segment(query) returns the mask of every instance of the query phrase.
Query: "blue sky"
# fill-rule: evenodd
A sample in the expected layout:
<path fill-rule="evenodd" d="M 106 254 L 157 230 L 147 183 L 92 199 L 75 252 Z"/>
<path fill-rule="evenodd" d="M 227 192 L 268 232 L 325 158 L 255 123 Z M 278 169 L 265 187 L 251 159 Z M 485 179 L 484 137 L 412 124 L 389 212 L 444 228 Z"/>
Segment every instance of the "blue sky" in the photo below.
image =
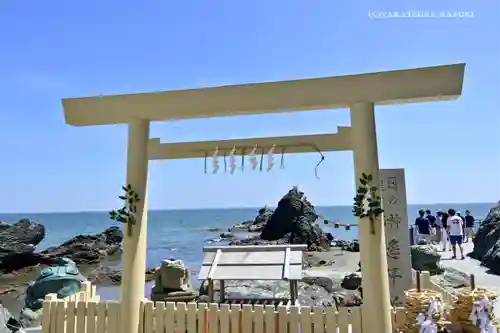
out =
<path fill-rule="evenodd" d="M 406 169 L 409 203 L 460 202 L 491 202 L 500 199 L 500 141 L 497 133 L 500 123 L 500 3 L 496 1 L 399 1 L 300 1 L 296 0 L 210 1 L 37 1 L 5 0 L 0 3 L 0 123 L 1 178 L 0 212 L 21 212 L 107 210 L 115 207 L 125 175 L 126 126 L 70 127 L 64 123 L 60 98 L 118 93 L 137 92 L 336 75 L 463 62 L 467 63 L 463 95 L 458 101 L 381 107 L 376 110 L 380 164 L 382 168 L 402 167 Z M 326 154 L 326 160 L 319 169 L 320 181 L 313 176 L 318 155 L 286 156 L 286 169 L 265 173 L 247 171 L 233 175 L 204 175 L 203 160 L 185 160 L 150 163 L 150 207 L 156 209 L 255 206 L 274 203 L 292 185 L 298 184 L 317 205 L 350 204 L 354 190 L 351 152 Z M 331 132 L 339 125 L 349 125 L 348 110 L 327 110 L 313 112 L 183 121 L 153 124 L 152 135 L 167 141 L 181 141 Z M 473 19 L 370 19 L 369 11 L 407 11 L 473 11 Z"/>

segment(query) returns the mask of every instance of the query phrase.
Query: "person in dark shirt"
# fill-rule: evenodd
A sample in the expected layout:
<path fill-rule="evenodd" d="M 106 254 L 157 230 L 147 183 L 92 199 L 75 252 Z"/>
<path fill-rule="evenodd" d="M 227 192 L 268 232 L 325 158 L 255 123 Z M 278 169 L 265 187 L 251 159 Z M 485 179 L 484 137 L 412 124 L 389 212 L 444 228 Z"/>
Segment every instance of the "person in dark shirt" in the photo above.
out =
<path fill-rule="evenodd" d="M 425 212 L 422 208 L 418 213 L 419 213 L 419 217 L 415 219 L 415 225 L 416 225 L 419 232 L 419 243 L 428 243 L 430 242 L 430 238 L 431 228 L 430 221 L 425 216 Z"/>
<path fill-rule="evenodd" d="M 442 227 L 446 229 L 447 227 L 447 221 L 449 216 L 447 212 L 443 212 L 441 218 L 442 223 Z"/>
<path fill-rule="evenodd" d="M 440 239 L 440 230 L 438 230 L 438 224 L 435 222 L 437 221 L 435 216 L 433 214 L 432 216 L 431 210 L 428 209 L 425 211 L 426 217 L 429 221 L 432 229 L 431 230 L 431 242 L 434 243 L 439 243 Z M 439 225 L 440 227 L 440 222 Z"/>
<path fill-rule="evenodd" d="M 471 215 L 469 210 L 466 210 L 466 216 L 464 217 L 465 223 L 465 238 L 464 242 L 468 242 L 468 241 L 470 238 L 472 242 L 473 237 L 473 233 L 475 218 Z"/>
<path fill-rule="evenodd" d="M 427 210 L 425 211 L 426 217 L 429 221 L 431 224 L 431 226 L 435 226 L 436 222 L 436 217 L 432 215 L 431 210 Z"/>

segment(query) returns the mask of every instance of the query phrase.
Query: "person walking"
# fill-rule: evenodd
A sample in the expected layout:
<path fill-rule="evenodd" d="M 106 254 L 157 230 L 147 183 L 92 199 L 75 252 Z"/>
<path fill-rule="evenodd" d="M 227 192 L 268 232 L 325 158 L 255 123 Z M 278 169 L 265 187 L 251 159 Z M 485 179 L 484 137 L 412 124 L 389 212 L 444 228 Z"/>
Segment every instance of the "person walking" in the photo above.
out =
<path fill-rule="evenodd" d="M 475 218 L 471 215 L 469 210 L 466 210 L 465 223 L 465 238 L 464 242 L 466 243 L 470 240 L 469 239 L 472 241 L 473 240 L 474 228 Z"/>
<path fill-rule="evenodd" d="M 427 244 L 430 243 L 430 239 L 431 229 L 430 221 L 425 216 L 425 211 L 421 208 L 418 213 L 419 217 L 416 218 L 415 222 L 415 226 L 417 227 L 419 234 L 418 243 L 423 243 Z"/>
<path fill-rule="evenodd" d="M 431 242 L 434 244 L 439 244 L 438 237 L 438 232 L 436 222 L 436 218 L 433 214 L 432 216 L 431 210 L 428 209 L 424 212 L 426 213 L 426 217 L 429 221 L 431 226 Z"/>
<path fill-rule="evenodd" d="M 461 217 L 457 215 L 455 209 L 449 209 L 448 212 L 449 217 L 447 222 L 448 232 L 452 249 L 453 255 L 452 259 L 456 259 L 456 248 L 458 244 L 462 260 L 465 259 L 463 252 L 462 244 L 464 233 L 464 223 Z"/>
<path fill-rule="evenodd" d="M 436 212 L 436 216 L 434 217 L 435 223 L 436 236 L 435 239 L 436 244 L 439 245 L 442 241 L 442 223 L 440 215 L 438 215 L 442 212 Z"/>

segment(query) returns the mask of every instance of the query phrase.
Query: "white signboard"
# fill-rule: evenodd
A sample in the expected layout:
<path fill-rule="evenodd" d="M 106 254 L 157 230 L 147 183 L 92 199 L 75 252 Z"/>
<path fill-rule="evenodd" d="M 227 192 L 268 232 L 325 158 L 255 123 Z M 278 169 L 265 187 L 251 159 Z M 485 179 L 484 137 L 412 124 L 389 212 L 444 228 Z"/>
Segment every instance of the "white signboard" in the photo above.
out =
<path fill-rule="evenodd" d="M 410 247 L 407 204 L 404 169 L 380 169 L 380 190 L 384 212 L 386 242 L 387 246 L 387 252 L 388 270 L 391 298 L 391 302 L 395 305 L 400 306 L 404 300 L 404 291 L 411 289 L 412 280 L 411 273 L 411 262 L 409 246 Z"/>

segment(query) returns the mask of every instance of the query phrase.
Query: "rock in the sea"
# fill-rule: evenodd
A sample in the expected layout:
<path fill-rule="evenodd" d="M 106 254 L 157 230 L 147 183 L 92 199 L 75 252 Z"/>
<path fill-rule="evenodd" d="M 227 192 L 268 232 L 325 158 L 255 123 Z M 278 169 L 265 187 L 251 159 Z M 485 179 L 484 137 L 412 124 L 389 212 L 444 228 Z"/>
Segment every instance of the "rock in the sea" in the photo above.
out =
<path fill-rule="evenodd" d="M 318 218 L 313 205 L 308 201 L 303 192 L 299 191 L 298 187 L 293 187 L 278 203 L 277 207 L 267 221 L 260 235 L 261 239 L 269 241 L 275 241 L 281 239 L 285 239 L 292 244 L 307 244 L 310 250 L 314 250 L 318 248 L 330 248 L 330 242 L 327 237 L 322 231 L 318 224 L 315 223 Z"/>
<path fill-rule="evenodd" d="M 36 223 L 32 222 L 28 219 L 22 219 L 16 223 L 10 224 L 0 222 L 0 243 L 17 243 L 30 244 L 36 246 L 44 239 L 45 235 L 45 227 L 41 224 Z"/>
<path fill-rule="evenodd" d="M 0 304 L 0 333 L 8 333 L 21 332 L 22 326 L 20 322 L 11 315 L 9 311 Z"/>
<path fill-rule="evenodd" d="M 252 224 L 248 227 L 248 231 L 251 232 L 262 232 L 264 228 L 274 212 L 274 211 L 266 207 L 263 208 L 258 211 L 259 214 L 254 220 Z"/>
<path fill-rule="evenodd" d="M 291 237 L 296 236 L 308 236 L 300 234 L 300 228 L 306 228 L 303 233 L 314 233 L 315 230 L 309 225 L 314 223 L 318 217 L 311 203 L 307 201 L 303 192 L 299 191 L 297 187 L 293 187 L 278 203 L 277 207 L 266 224 L 261 234 L 261 238 L 265 240 L 275 240 L 283 238 L 288 235 Z"/>
<path fill-rule="evenodd" d="M 350 252 L 360 252 L 359 240 L 355 239 L 356 240 L 334 240 L 333 242 L 334 246 L 339 247 L 343 250 Z"/>
<path fill-rule="evenodd" d="M 261 232 L 264 227 L 274 211 L 266 207 L 262 207 L 258 212 L 258 216 L 253 220 L 247 220 L 233 226 L 229 231 L 241 230 L 245 230 L 251 232 Z"/>
<path fill-rule="evenodd" d="M 123 235 L 122 231 L 117 227 L 109 227 L 104 232 L 94 235 L 79 235 L 56 247 L 52 247 L 38 253 L 33 245 L 28 245 L 21 243 L 14 245 L 8 250 L 0 247 L 0 272 L 7 273 L 40 264 L 45 265 L 50 265 L 57 264 L 61 258 L 66 257 L 78 264 L 97 264 L 106 257 L 120 252 Z"/>
<path fill-rule="evenodd" d="M 500 274 L 500 203 L 492 208 L 487 216 L 481 224 L 474 238 L 474 248 L 470 255 L 473 258 L 481 261 L 483 265 L 489 268 L 496 274 Z"/>
<path fill-rule="evenodd" d="M 233 239 L 237 237 L 232 233 L 230 232 L 225 232 L 227 233 L 221 233 L 219 237 L 222 239 Z"/>
<path fill-rule="evenodd" d="M 235 246 L 242 245 L 280 245 L 289 244 L 288 240 L 284 238 L 276 240 L 270 241 L 260 239 L 260 235 L 256 235 L 254 236 L 250 236 L 243 239 L 239 239 L 233 240 L 228 244 L 231 245 L 237 245 Z"/>
<path fill-rule="evenodd" d="M 247 228 L 250 232 L 261 232 L 259 236 L 254 236 L 232 241 L 229 245 L 271 245 L 294 244 L 307 244 L 309 251 L 321 251 L 330 248 L 333 237 L 330 233 L 324 233 L 316 222 L 318 218 L 313 205 L 308 201 L 303 192 L 299 191 L 297 187 L 293 187 L 279 202 L 277 207 L 274 211 L 265 207 L 259 210 L 259 214 L 251 224 L 249 220 L 232 228 L 235 229 Z"/>
<path fill-rule="evenodd" d="M 13 265 L 16 266 L 16 263 L 24 263 L 28 266 L 37 262 L 30 263 L 36 245 L 37 245 L 45 238 L 45 227 L 41 224 L 34 223 L 27 219 L 23 219 L 14 224 L 0 223 L 0 271 L 4 272 L 10 270 L 9 266 Z"/>
<path fill-rule="evenodd" d="M 123 233 L 119 227 L 109 227 L 104 232 L 94 235 L 79 235 L 65 242 L 59 246 L 49 248 L 41 253 L 41 256 L 46 260 L 55 259 L 65 257 L 69 258 L 78 264 L 96 264 L 106 257 L 117 253 L 121 251 L 121 245 L 123 238 Z"/>
<path fill-rule="evenodd" d="M 242 222 L 232 226 L 232 227 L 228 229 L 228 232 L 244 230 L 246 230 L 250 227 L 249 226 L 253 224 L 253 220 L 247 220 Z"/>
<path fill-rule="evenodd" d="M 427 271 L 431 274 L 439 274 L 444 270 L 440 267 L 439 263 L 441 256 L 436 250 L 436 249 L 429 245 L 414 245 L 410 247 L 411 252 L 411 256 L 412 268 L 419 271 Z"/>
<path fill-rule="evenodd" d="M 179 301 L 188 302 L 194 300 L 197 295 L 196 294 L 192 287 L 189 270 L 184 266 L 184 262 L 181 260 L 164 260 L 155 275 L 155 284 L 151 291 L 151 301 Z"/>

